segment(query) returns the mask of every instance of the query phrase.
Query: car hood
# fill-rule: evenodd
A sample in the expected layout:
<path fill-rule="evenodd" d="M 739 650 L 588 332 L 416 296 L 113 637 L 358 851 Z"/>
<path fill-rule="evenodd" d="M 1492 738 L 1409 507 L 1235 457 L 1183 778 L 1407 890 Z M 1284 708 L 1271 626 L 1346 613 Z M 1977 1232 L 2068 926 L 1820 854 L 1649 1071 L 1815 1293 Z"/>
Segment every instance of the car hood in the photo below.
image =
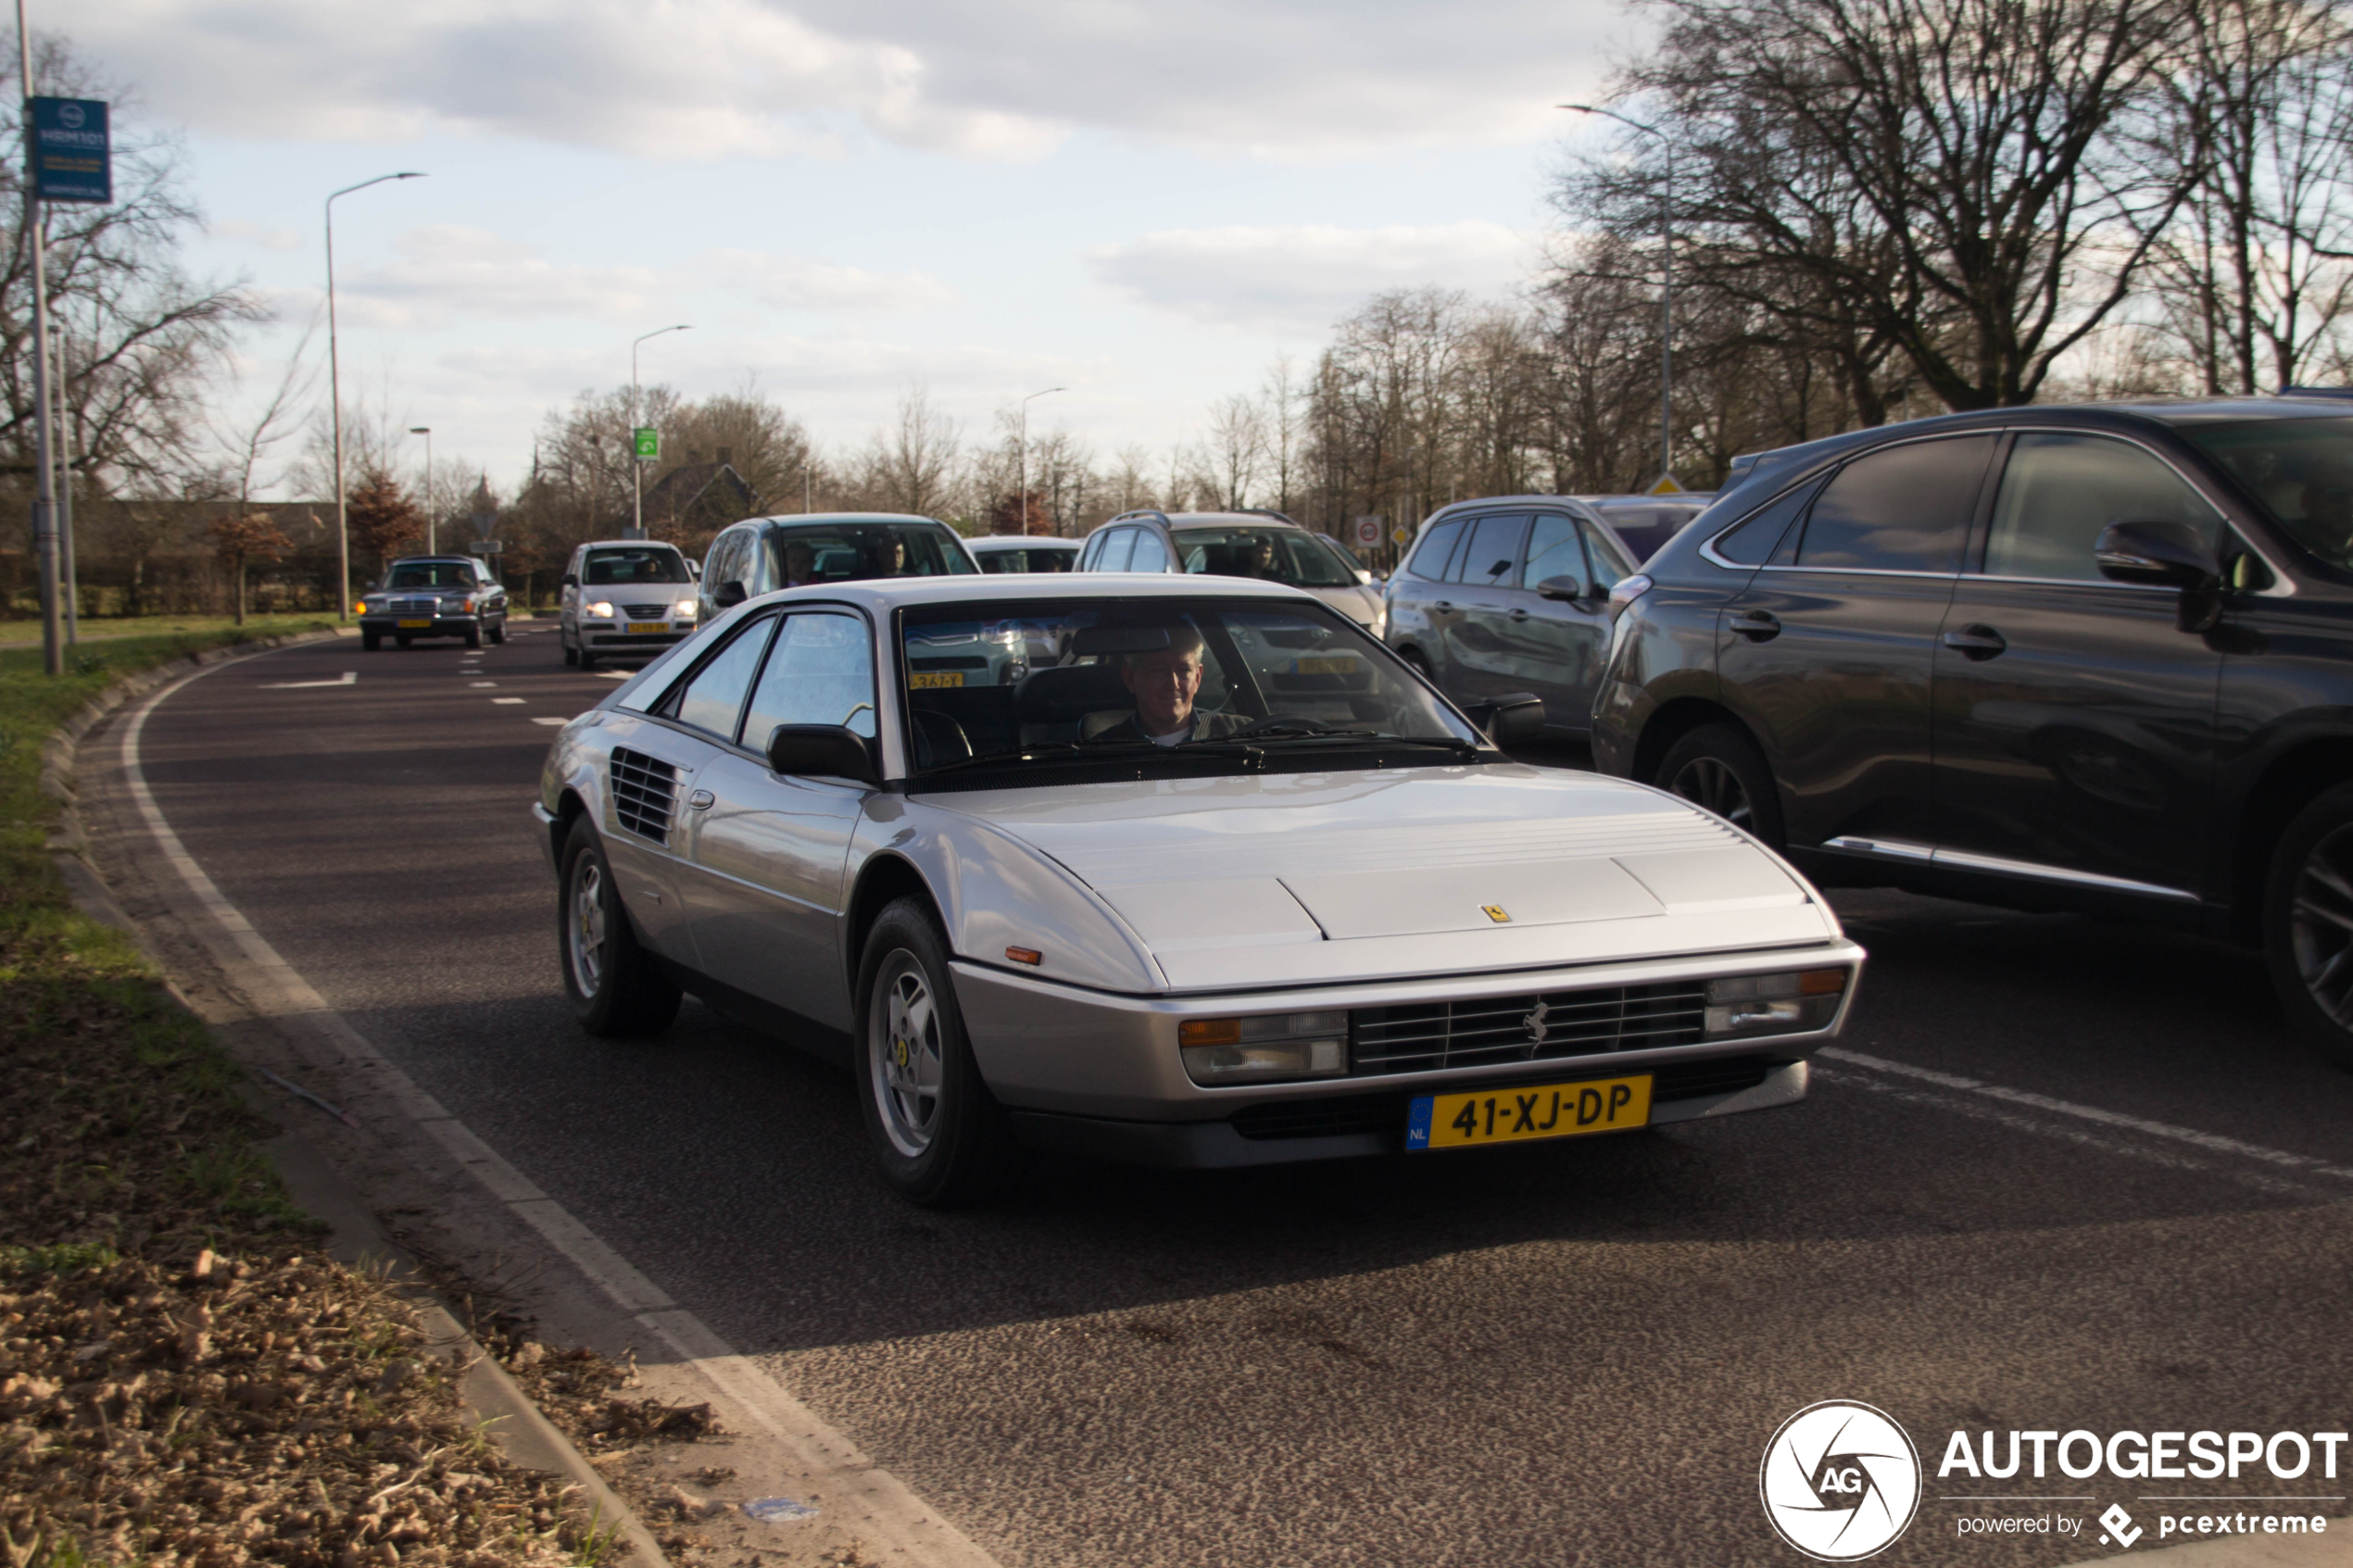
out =
<path fill-rule="evenodd" d="M 1155 958 L 1171 989 L 1191 991 L 1538 967 L 1822 942 L 1839 935 L 1835 920 L 1813 890 L 1776 858 L 1720 821 L 1661 792 L 1592 774 L 1500 764 L 1307 774 L 1255 775 L 933 796 L 926 804 L 982 821 L 1067 869 L 1111 908 Z"/>

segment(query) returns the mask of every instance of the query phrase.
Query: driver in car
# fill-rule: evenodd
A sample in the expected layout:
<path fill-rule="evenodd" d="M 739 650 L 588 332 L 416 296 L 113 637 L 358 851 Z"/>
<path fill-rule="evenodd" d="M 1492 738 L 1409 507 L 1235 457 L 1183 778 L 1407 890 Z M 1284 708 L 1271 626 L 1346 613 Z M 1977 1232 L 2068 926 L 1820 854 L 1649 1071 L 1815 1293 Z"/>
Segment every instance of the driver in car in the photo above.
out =
<path fill-rule="evenodd" d="M 1225 738 L 1248 727 L 1252 721 L 1241 715 L 1196 709 L 1195 701 L 1203 675 L 1204 642 L 1198 630 L 1187 623 L 1169 627 L 1166 648 L 1122 656 L 1119 677 L 1137 706 L 1130 715 L 1088 738 L 1097 743 L 1148 742 L 1172 747 L 1189 741 Z"/>

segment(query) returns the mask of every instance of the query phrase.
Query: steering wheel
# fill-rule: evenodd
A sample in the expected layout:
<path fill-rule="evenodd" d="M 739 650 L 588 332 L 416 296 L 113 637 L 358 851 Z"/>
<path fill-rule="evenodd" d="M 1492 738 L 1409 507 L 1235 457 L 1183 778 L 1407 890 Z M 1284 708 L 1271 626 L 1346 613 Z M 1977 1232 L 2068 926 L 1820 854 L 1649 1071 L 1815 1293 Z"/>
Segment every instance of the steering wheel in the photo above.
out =
<path fill-rule="evenodd" d="M 1313 734 L 1330 733 L 1332 727 L 1323 721 L 1307 715 L 1272 714 L 1247 726 L 1228 738 L 1247 738 L 1285 733 Z"/>

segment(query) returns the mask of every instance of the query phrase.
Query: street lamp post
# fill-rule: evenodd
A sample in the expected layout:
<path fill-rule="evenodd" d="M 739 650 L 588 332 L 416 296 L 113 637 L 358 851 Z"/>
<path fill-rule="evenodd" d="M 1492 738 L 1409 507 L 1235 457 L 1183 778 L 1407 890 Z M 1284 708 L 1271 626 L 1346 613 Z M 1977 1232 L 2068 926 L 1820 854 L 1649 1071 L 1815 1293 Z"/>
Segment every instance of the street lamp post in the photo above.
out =
<path fill-rule="evenodd" d="M 638 368 L 638 345 L 648 339 L 673 332 L 690 330 L 690 324 L 677 324 L 654 331 L 633 340 L 630 410 L 633 479 L 633 525 L 627 537 L 637 539 L 645 538 L 642 512 L 642 476 L 644 465 L 635 452 L 635 433 L 638 414 L 639 383 Z"/>
<path fill-rule="evenodd" d="M 48 307 L 45 287 L 45 231 L 33 179 L 24 180 L 24 230 L 29 240 L 34 322 L 33 360 L 35 489 L 32 519 L 43 621 L 44 667 L 45 674 L 63 674 L 64 659 L 58 616 L 59 557 L 50 438 L 50 407 L 47 367 Z M 30 148 L 35 84 L 23 0 L 16 0 L 21 89 L 20 119 Z"/>
<path fill-rule="evenodd" d="M 437 554 L 437 541 L 432 486 L 432 427 L 410 427 L 409 433 L 425 436 L 425 458 L 423 497 L 428 532 L 427 554 Z"/>
<path fill-rule="evenodd" d="M 1671 407 L 1672 337 L 1674 142 L 1654 125 L 1643 124 L 1609 109 L 1587 105 L 1568 104 L 1556 107 L 1583 114 L 1607 118 L 1662 143 L 1666 153 L 1667 200 L 1662 203 L 1664 261 L 1662 287 L 1661 430 L 1662 476 L 1671 481 L 1673 435 Z"/>
<path fill-rule="evenodd" d="M 403 171 L 378 177 L 333 192 L 325 200 L 325 251 L 328 314 L 330 322 L 331 415 L 333 473 L 339 555 L 339 580 L 336 587 L 339 621 L 348 622 L 350 608 L 350 579 L 346 503 L 340 412 L 339 370 L 333 249 L 333 204 L 339 197 L 383 182 L 424 177 L 421 171 Z"/>
<path fill-rule="evenodd" d="M 1028 395 L 1020 400 L 1018 476 L 1021 513 L 1021 527 L 1023 535 L 1027 537 L 1028 521 L 1026 476 L 1026 411 L 1028 403 L 1038 397 L 1067 390 L 1059 386 Z"/>

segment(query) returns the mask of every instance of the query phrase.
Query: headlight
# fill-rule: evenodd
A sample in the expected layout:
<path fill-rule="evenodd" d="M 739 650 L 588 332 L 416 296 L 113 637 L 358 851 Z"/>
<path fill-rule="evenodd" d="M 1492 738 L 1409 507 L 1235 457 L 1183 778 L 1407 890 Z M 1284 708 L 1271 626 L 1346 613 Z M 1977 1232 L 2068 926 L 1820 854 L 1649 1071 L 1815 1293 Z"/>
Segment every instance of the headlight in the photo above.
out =
<path fill-rule="evenodd" d="M 1179 1023 L 1180 1050 L 1189 1077 L 1198 1084 L 1207 1085 L 1337 1076 L 1347 1073 L 1347 1012 L 1327 1011 L 1239 1018 L 1185 1020 Z"/>
<path fill-rule="evenodd" d="M 691 598 L 678 600 L 674 607 L 674 614 L 678 619 L 694 619 L 698 613 L 698 602 Z"/>
<path fill-rule="evenodd" d="M 608 601 L 598 601 L 585 607 L 585 613 L 594 618 L 611 619 L 615 613 L 613 605 Z"/>
<path fill-rule="evenodd" d="M 1850 971 L 1842 968 L 1712 980 L 1705 986 L 1705 1034 L 1708 1039 L 1811 1032 L 1826 1028 L 1834 1020 L 1850 979 Z"/>

